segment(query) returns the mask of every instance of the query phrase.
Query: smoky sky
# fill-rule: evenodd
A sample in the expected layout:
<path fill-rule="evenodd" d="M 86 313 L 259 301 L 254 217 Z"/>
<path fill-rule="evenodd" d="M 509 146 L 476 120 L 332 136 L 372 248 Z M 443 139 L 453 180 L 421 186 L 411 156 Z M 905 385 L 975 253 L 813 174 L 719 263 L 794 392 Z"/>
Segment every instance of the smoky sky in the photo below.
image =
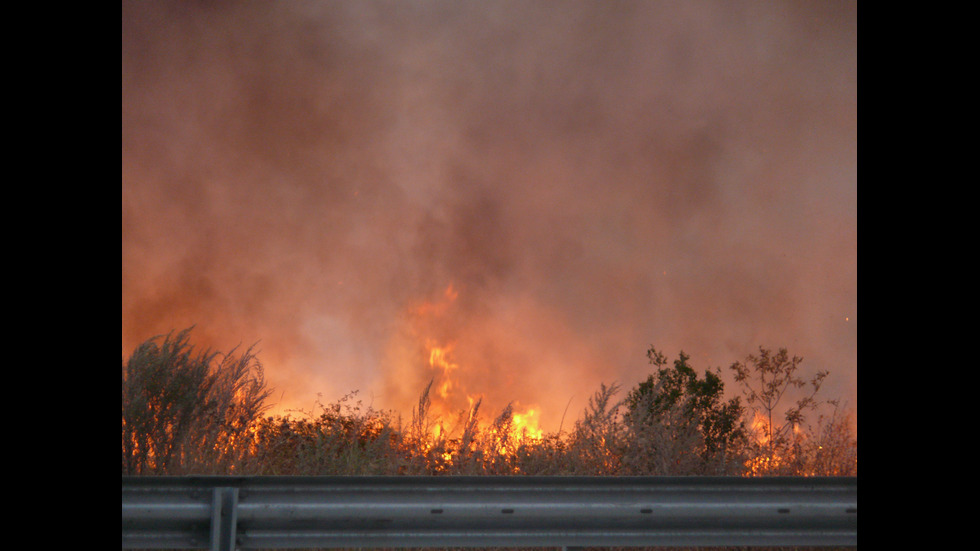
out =
<path fill-rule="evenodd" d="M 566 428 L 601 382 L 633 386 L 651 372 L 645 353 L 652 344 L 672 358 L 682 349 L 696 368 L 725 367 L 764 346 L 803 356 L 804 372 L 831 371 L 824 393 L 856 409 L 857 333 L 856 2 L 405 1 L 185 2 L 122 2 L 122 349 L 124 358 L 146 338 L 195 325 L 191 341 L 223 351 L 254 345 L 279 406 L 310 408 L 318 395 L 329 402 L 353 390 L 374 407 L 408 412 L 431 375 L 419 351 L 422 338 L 451 342 L 463 386 L 485 395 L 485 406 L 497 411 L 509 401 L 540 406 L 545 429 L 555 430 L 567 406 Z M 425 306 L 442 303 L 439 316 L 422 319 Z"/>

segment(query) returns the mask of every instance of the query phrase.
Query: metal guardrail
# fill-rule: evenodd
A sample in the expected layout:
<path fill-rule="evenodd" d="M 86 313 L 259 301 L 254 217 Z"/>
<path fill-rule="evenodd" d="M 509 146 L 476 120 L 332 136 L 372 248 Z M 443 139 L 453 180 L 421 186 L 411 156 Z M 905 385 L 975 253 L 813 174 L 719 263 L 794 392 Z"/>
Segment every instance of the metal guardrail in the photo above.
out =
<path fill-rule="evenodd" d="M 212 550 L 366 547 L 709 546 L 857 546 L 857 480 L 853 477 L 487 477 L 123 477 L 122 482 L 122 548 L 175 548 Z"/>

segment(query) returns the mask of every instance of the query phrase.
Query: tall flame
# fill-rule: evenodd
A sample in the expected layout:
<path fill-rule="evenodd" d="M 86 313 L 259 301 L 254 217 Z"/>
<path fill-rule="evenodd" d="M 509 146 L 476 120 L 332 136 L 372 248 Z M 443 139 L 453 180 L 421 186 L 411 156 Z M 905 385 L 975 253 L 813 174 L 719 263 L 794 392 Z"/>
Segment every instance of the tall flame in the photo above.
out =
<path fill-rule="evenodd" d="M 449 339 L 441 340 L 431 335 L 418 335 L 424 349 L 432 382 L 430 400 L 430 412 L 440 420 L 431 429 L 431 435 L 436 438 L 448 437 L 448 429 L 444 423 L 462 413 L 468 416 L 474 414 L 474 407 L 483 401 L 485 395 L 477 389 L 473 392 L 466 384 L 466 366 L 458 364 L 455 354 L 457 343 Z M 435 325 L 443 327 L 452 325 L 450 307 L 459 296 L 458 291 L 451 285 L 446 288 L 439 301 L 423 303 L 415 309 L 415 314 L 425 322 L 418 325 L 423 329 Z M 513 440 L 530 439 L 541 440 L 544 431 L 539 426 L 540 410 L 534 406 L 522 408 L 511 402 L 510 407 L 511 417 L 509 438 Z"/>
<path fill-rule="evenodd" d="M 459 368 L 458 364 L 454 363 L 449 359 L 452 347 L 451 346 L 441 347 L 435 345 L 430 342 L 426 345 L 429 349 L 429 366 L 435 370 L 441 370 L 442 380 L 438 388 L 439 396 L 444 399 L 448 399 L 453 387 L 452 372 Z"/>

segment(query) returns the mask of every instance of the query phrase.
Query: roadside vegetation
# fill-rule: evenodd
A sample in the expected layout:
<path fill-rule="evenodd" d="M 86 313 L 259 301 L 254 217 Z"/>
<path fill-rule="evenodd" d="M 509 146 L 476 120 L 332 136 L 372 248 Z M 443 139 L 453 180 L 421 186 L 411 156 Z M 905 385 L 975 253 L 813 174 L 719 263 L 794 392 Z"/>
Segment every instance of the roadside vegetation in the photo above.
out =
<path fill-rule="evenodd" d="M 652 346 L 647 352 L 652 372 L 627 390 L 615 384 L 599 386 L 574 424 L 561 432 L 531 436 L 515 429 L 514 415 L 509 407 L 484 417 L 479 401 L 452 421 L 453 431 L 432 430 L 447 423 L 431 415 L 429 388 L 421 389 L 418 403 L 409 416 L 364 407 L 354 393 L 310 411 L 276 416 L 265 415 L 271 390 L 266 385 L 261 364 L 252 349 L 219 352 L 195 349 L 189 329 L 148 339 L 122 363 L 122 475 L 234 474 L 239 475 L 599 475 L 852 476 L 857 474 L 857 443 L 852 414 L 819 394 L 827 372 L 805 376 L 801 358 L 789 355 L 785 349 L 762 349 L 729 366 L 738 388 L 727 394 L 719 368 L 697 371 L 681 351 L 673 361 Z"/>

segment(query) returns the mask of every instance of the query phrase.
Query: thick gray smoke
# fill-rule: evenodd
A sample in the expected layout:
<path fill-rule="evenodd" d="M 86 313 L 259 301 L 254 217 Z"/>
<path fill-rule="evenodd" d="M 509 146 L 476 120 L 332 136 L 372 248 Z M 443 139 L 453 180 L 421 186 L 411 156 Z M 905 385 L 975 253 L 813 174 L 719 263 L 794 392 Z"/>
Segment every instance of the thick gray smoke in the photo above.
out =
<path fill-rule="evenodd" d="M 122 2 L 122 355 L 150 336 L 194 325 L 193 341 L 223 350 L 255 343 L 281 406 L 311 408 L 318 393 L 329 402 L 354 389 L 375 407 L 408 411 L 430 377 L 423 341 L 451 343 L 461 387 L 486 395 L 484 406 L 497 411 L 510 400 L 540 406 L 544 428 L 554 430 L 571 399 L 566 426 L 601 382 L 637 383 L 650 372 L 644 352 L 652 343 L 672 358 L 683 349 L 698 369 L 727 366 L 764 346 L 802 355 L 806 371 L 831 370 L 825 393 L 856 409 L 856 2 L 448 1 Z M 430 306 L 440 304 L 440 316 L 420 316 Z"/>

